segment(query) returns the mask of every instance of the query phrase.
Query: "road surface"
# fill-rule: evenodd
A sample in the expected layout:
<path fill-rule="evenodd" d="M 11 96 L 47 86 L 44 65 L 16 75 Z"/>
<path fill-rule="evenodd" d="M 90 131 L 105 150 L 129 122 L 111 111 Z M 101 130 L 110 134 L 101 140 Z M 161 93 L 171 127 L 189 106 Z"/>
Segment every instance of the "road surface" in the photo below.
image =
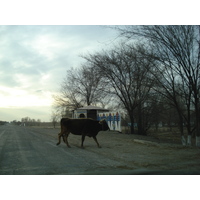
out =
<path fill-rule="evenodd" d="M 16 126 L 9 124 L 0 126 L 0 175 L 71 175 L 92 174 L 96 175 L 101 174 L 181 174 L 200 174 L 200 150 L 193 148 L 173 147 L 160 144 L 156 145 L 152 143 L 147 143 L 145 144 L 139 140 L 133 139 L 133 136 L 127 135 L 102 132 L 98 134 L 97 138 L 102 148 L 98 148 L 92 138 L 85 137 L 85 149 L 80 148 L 81 141 L 81 137 L 72 135 L 69 136 L 69 143 L 72 148 L 67 148 L 63 142 L 58 146 L 56 146 L 58 129 L 50 129 L 34 128 L 22 126 Z"/>
<path fill-rule="evenodd" d="M 97 155 L 94 155 L 95 153 L 87 151 L 87 149 L 75 148 L 68 148 L 64 145 L 56 145 L 57 140 L 53 137 L 43 135 L 35 130 L 23 126 L 5 125 L 0 127 L 0 174 L 20 175 L 25 174 L 25 175 L 50 174 L 48 175 L 55 174 L 98 174 L 98 171 L 103 171 L 100 169 L 111 169 L 113 165 L 118 165 L 117 161 L 108 159 Z"/>

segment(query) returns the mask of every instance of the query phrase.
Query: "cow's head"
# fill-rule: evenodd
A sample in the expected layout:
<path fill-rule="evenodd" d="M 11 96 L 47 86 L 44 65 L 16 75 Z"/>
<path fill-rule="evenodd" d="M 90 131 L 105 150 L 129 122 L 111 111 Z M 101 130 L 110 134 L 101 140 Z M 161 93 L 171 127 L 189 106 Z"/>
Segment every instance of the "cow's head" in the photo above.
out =
<path fill-rule="evenodd" d="M 103 125 L 102 126 L 102 130 L 105 131 L 110 130 L 108 125 L 105 119 L 103 119 L 99 121 L 99 124 Z"/>

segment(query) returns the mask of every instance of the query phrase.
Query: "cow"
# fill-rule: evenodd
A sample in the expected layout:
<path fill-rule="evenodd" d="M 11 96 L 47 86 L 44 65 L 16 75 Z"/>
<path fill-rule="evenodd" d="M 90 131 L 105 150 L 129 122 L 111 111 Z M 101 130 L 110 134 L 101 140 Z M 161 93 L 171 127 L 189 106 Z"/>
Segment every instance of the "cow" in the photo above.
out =
<path fill-rule="evenodd" d="M 92 137 L 93 137 L 94 140 L 99 148 L 100 148 L 100 146 L 98 142 L 96 137 L 99 132 L 101 131 L 105 131 L 109 130 L 109 128 L 106 121 L 104 120 L 99 121 L 87 118 L 78 119 L 62 118 L 60 122 L 61 127 L 61 131 L 58 135 L 58 141 L 57 145 L 59 145 L 61 141 L 61 137 L 62 137 L 67 146 L 70 147 L 70 146 L 68 142 L 68 137 L 70 133 L 77 135 L 82 135 L 82 141 L 81 146 L 83 149 L 83 143 L 85 139 L 85 136 Z"/>

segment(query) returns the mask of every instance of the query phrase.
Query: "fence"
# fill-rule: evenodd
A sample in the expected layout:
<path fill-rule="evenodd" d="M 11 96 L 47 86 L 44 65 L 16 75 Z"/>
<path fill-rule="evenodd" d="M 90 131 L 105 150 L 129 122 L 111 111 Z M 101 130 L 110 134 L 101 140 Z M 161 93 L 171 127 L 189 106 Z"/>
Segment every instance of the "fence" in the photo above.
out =
<path fill-rule="evenodd" d="M 105 119 L 110 129 L 111 130 L 115 130 L 121 132 L 121 117 L 119 113 L 120 112 L 104 112 L 102 113 L 98 113 L 97 116 L 97 120 L 100 120 Z"/>

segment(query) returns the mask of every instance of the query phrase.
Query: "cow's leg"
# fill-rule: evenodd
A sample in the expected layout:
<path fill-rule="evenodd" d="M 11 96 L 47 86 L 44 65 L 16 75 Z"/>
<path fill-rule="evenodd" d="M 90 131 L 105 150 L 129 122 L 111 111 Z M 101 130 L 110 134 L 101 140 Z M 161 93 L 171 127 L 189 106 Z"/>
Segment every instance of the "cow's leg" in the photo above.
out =
<path fill-rule="evenodd" d="M 71 147 L 68 142 L 68 137 L 70 133 L 66 133 L 64 136 L 64 140 L 66 144 L 69 148 Z"/>
<path fill-rule="evenodd" d="M 83 143 L 85 139 L 85 135 L 82 135 L 82 139 L 81 148 L 85 148 L 83 146 Z"/>
<path fill-rule="evenodd" d="M 101 148 L 101 147 L 98 142 L 96 136 L 93 136 L 93 138 L 99 148 Z"/>
<path fill-rule="evenodd" d="M 61 139 L 62 133 L 61 131 L 58 135 L 58 141 L 57 145 L 59 145 L 61 143 Z"/>
<path fill-rule="evenodd" d="M 69 148 L 71 147 L 68 142 L 68 138 L 69 134 L 68 132 L 62 132 L 64 133 L 60 133 L 59 132 L 58 137 L 59 142 L 57 144 L 58 146 L 61 142 L 61 138 L 62 136 L 63 140 Z"/>
<path fill-rule="evenodd" d="M 61 125 L 61 131 L 62 132 L 58 133 L 58 141 L 57 145 L 59 145 L 61 142 L 61 137 L 63 137 L 63 135 L 65 132 L 66 131 L 64 127 Z"/>
<path fill-rule="evenodd" d="M 62 135 L 63 141 L 65 144 L 65 134 Z"/>

